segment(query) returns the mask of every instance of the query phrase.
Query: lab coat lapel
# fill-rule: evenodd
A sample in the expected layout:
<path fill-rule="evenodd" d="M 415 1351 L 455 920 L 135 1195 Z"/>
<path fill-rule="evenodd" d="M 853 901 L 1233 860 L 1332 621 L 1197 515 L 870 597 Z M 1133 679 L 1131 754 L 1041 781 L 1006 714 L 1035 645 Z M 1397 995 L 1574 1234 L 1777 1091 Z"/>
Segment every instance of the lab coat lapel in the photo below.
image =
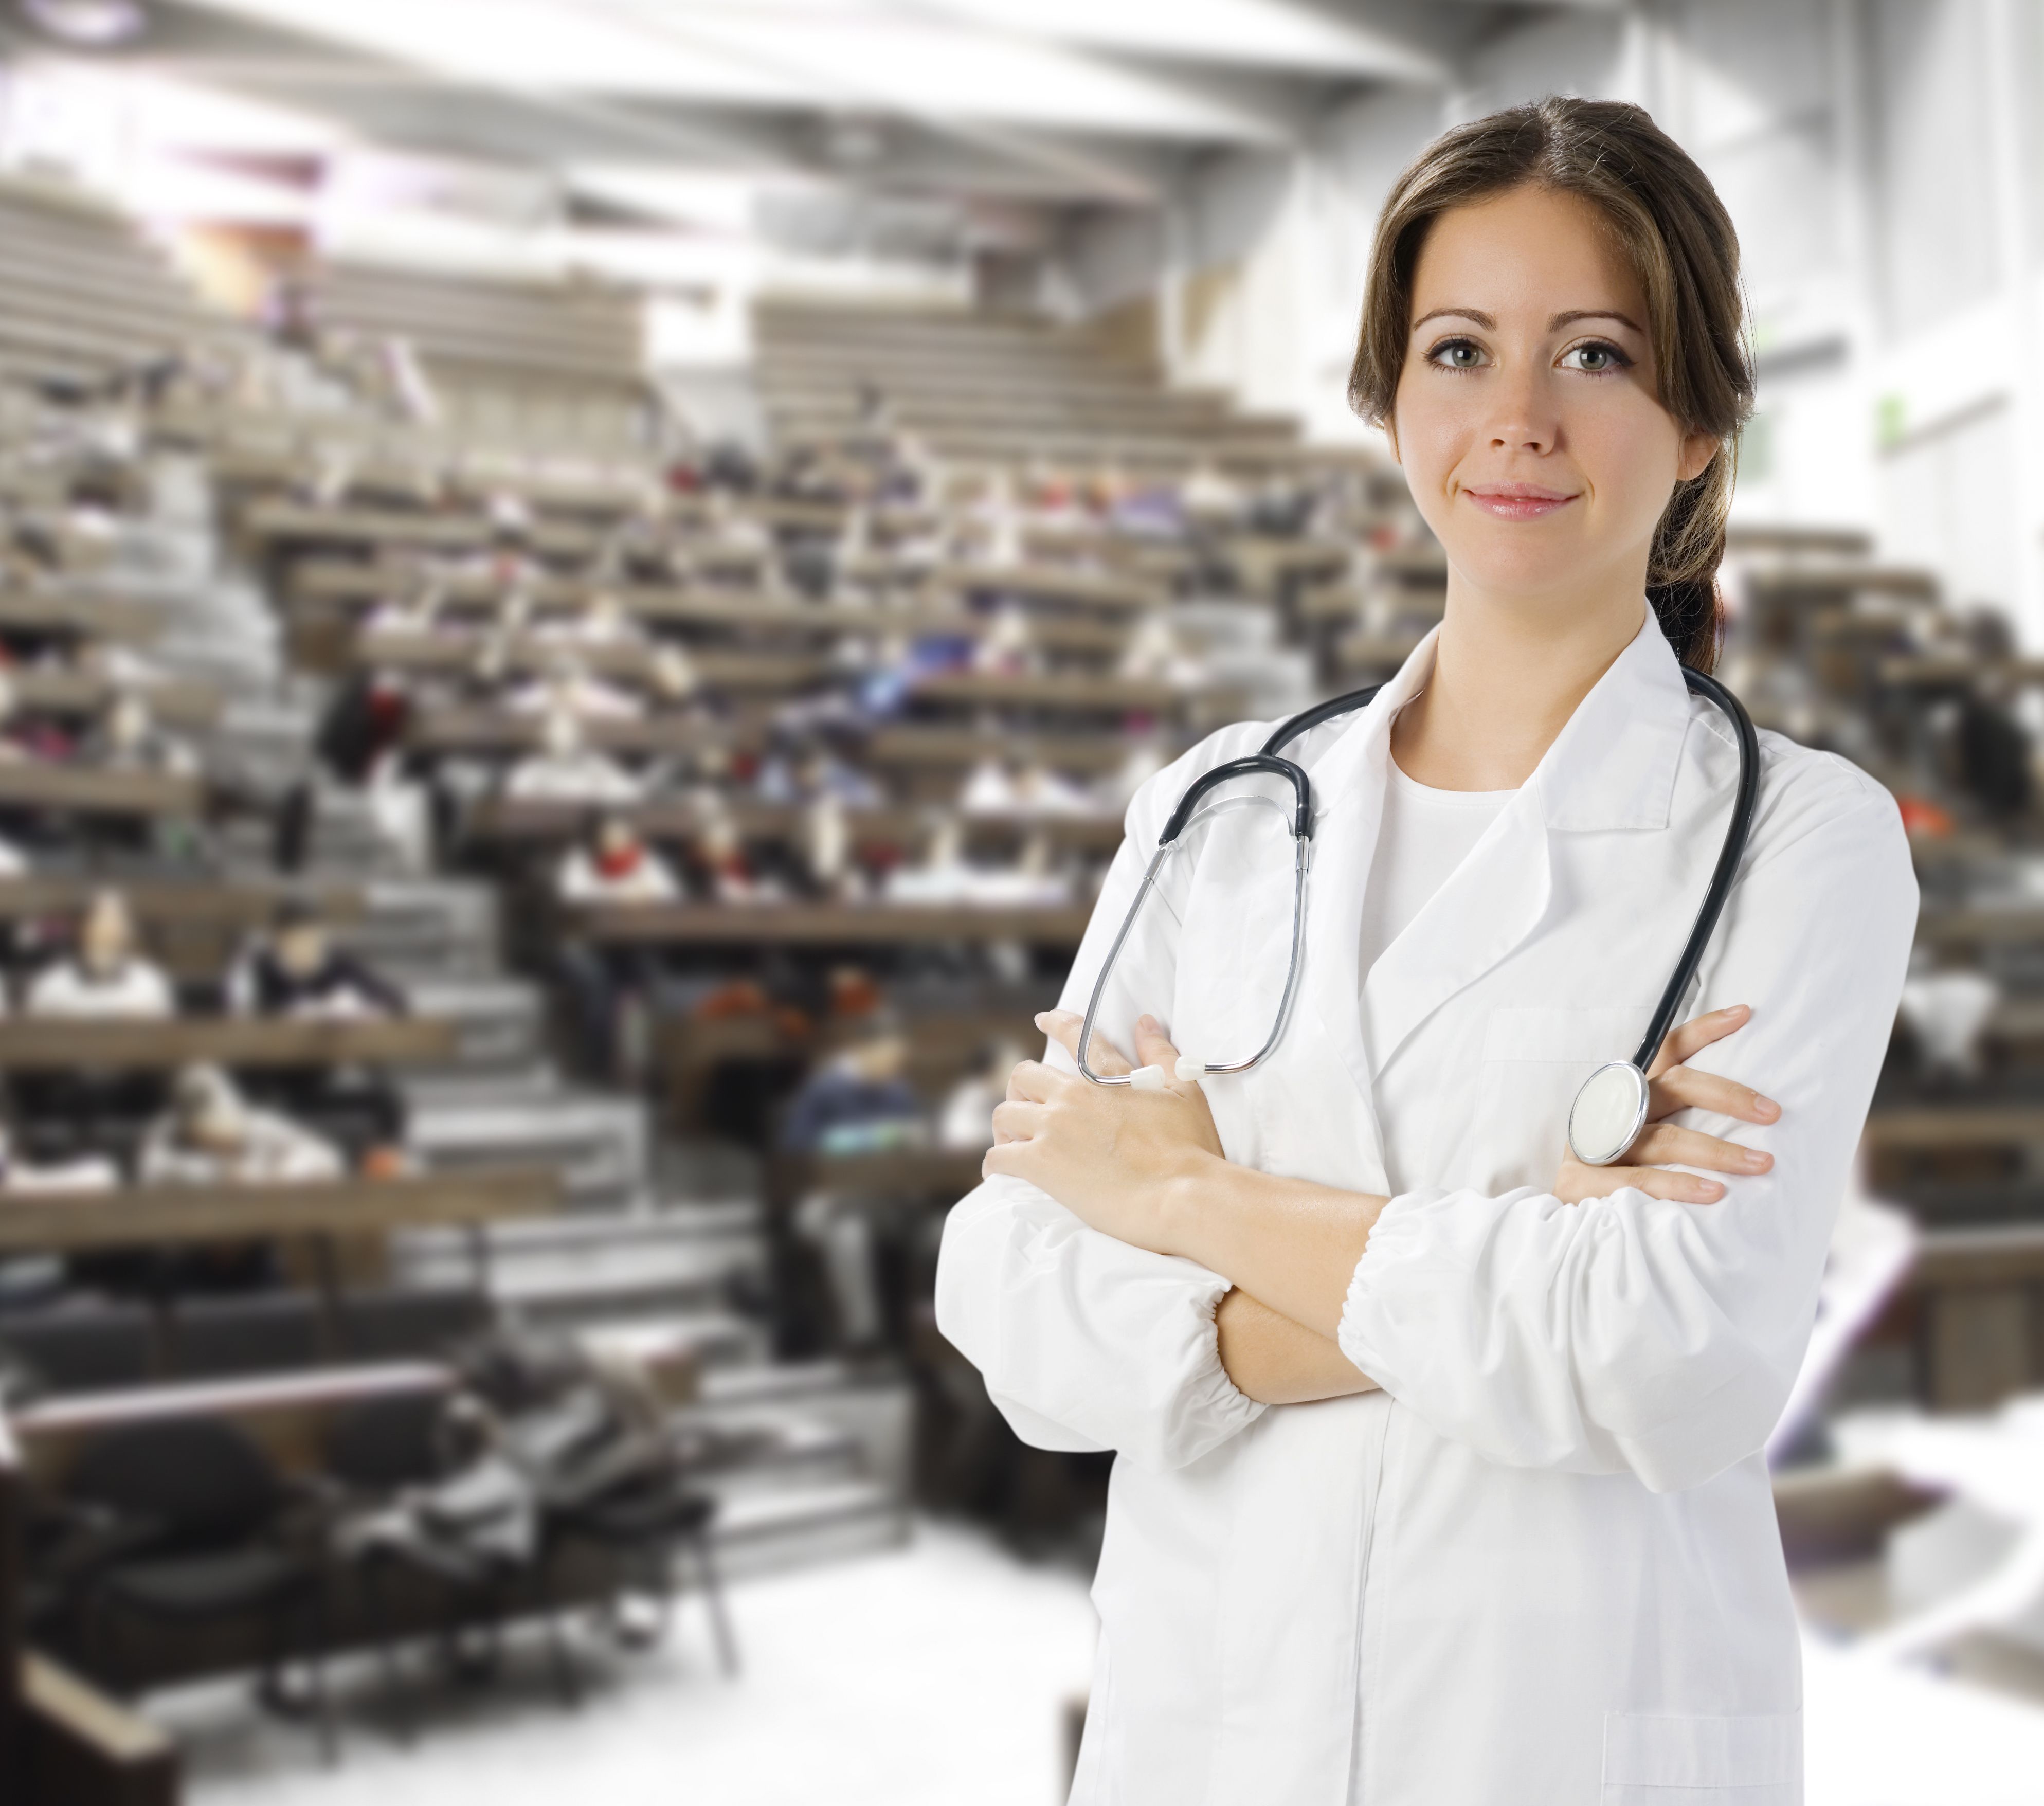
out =
<path fill-rule="evenodd" d="M 1536 929 L 1546 912 L 1552 888 L 1551 835 L 1559 832 L 1665 828 L 1691 709 L 1678 663 L 1650 609 L 1641 629 L 1581 701 L 1527 780 L 1465 860 L 1377 962 L 1366 979 L 1361 1014 L 1372 1074 L 1381 1072 L 1416 1029 L 1444 1003 L 1504 961 Z M 1381 816 L 1382 783 L 1375 790 Z"/>
<path fill-rule="evenodd" d="M 1381 1070 L 1415 1029 L 1441 1005 L 1504 959 L 1531 933 L 1546 912 L 1551 884 L 1547 837 L 1535 790 L 1530 784 L 1515 794 L 1470 855 L 1375 963 L 1365 982 L 1361 1012 L 1374 1073 Z"/>
<path fill-rule="evenodd" d="M 1362 1120 L 1372 1156 L 1381 1166 L 1381 1148 L 1371 1096 L 1371 1075 L 1359 1012 L 1361 913 L 1365 886 L 1381 824 L 1391 721 L 1422 686 L 1431 668 L 1435 630 L 1427 636 L 1370 705 L 1347 725 L 1331 746 L 1307 762 L 1316 796 L 1316 831 L 1308 890 L 1301 1001 L 1339 1058 L 1362 1105 Z"/>

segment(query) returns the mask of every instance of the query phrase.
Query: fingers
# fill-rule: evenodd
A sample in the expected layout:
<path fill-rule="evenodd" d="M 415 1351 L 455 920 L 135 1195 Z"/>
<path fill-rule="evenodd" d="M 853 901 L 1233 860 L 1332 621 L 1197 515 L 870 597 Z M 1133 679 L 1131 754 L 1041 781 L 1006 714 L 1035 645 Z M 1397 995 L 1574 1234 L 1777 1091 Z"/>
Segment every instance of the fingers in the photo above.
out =
<path fill-rule="evenodd" d="M 1650 1082 L 1650 1120 L 1657 1120 L 1685 1108 L 1696 1108 L 1752 1122 L 1769 1124 L 1781 1118 L 1781 1105 L 1751 1088 L 1723 1076 L 1679 1065 Z"/>
<path fill-rule="evenodd" d="M 1691 1130 L 1665 1124 L 1650 1125 L 1627 1151 L 1629 1159 L 1646 1167 L 1681 1164 L 1734 1174 L 1757 1174 L 1769 1170 L 1774 1158 L 1765 1151 Z"/>
<path fill-rule="evenodd" d="M 1699 1016 L 1669 1031 L 1649 1071 L 1650 1079 L 1692 1058 L 1697 1051 L 1743 1027 L 1751 1014 L 1749 1005 L 1738 1005 Z"/>
<path fill-rule="evenodd" d="M 1038 1061 L 1025 1061 L 1018 1063 L 1011 1073 L 1006 1096 L 1008 1103 L 1043 1104 L 1060 1095 L 1066 1087 L 1084 1082 Z"/>
<path fill-rule="evenodd" d="M 1152 1016 L 1147 1013 L 1139 1017 L 1135 1026 L 1135 1042 L 1139 1062 L 1162 1066 L 1167 1074 L 1172 1072 L 1179 1051 L 1168 1039 L 1161 1024 Z"/>
<path fill-rule="evenodd" d="M 1035 1156 L 1033 1142 L 1027 1139 L 997 1143 L 988 1150 L 982 1161 L 982 1178 L 1005 1174 L 1028 1178 L 1035 1169 L 1032 1164 Z"/>
<path fill-rule="evenodd" d="M 1604 1195 L 1630 1186 L 1658 1199 L 1700 1205 L 1715 1203 L 1723 1197 L 1726 1188 L 1719 1182 L 1659 1167 L 1642 1166 L 1600 1169 L 1599 1182 Z"/>
<path fill-rule="evenodd" d="M 1044 1106 L 1039 1103 L 1010 1101 L 997 1105 L 992 1113 L 992 1122 L 997 1144 L 1032 1139 L 1041 1129 Z"/>
<path fill-rule="evenodd" d="M 1078 1043 L 1085 1019 L 1078 1013 L 1059 1009 L 1039 1013 L 1035 1017 L 1035 1024 L 1077 1061 L 1079 1056 Z M 1119 1076 L 1132 1071 L 1132 1063 L 1119 1048 L 1097 1032 L 1092 1040 L 1090 1062 L 1093 1070 L 1103 1076 Z"/>

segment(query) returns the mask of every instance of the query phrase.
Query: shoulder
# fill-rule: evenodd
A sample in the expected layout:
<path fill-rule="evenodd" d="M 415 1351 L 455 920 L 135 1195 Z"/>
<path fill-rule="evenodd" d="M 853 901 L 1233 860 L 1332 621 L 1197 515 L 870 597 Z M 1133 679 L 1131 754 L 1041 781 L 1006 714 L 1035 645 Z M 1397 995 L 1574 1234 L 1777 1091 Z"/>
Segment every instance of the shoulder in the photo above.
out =
<path fill-rule="evenodd" d="M 1274 720 L 1253 720 L 1235 723 L 1212 732 L 1141 784 L 1131 801 L 1125 819 L 1125 830 L 1131 839 L 1155 841 L 1185 789 L 1205 772 L 1228 761 L 1258 751 L 1280 723 Z"/>
<path fill-rule="evenodd" d="M 1914 912 L 1917 896 L 1913 860 L 1898 805 L 1891 793 L 1872 776 L 1838 753 L 1807 747 L 1777 731 L 1762 729 L 1758 734 L 1761 755 L 1760 784 L 1752 833 L 1749 870 L 1770 864 L 1805 869 L 1814 882 L 1827 874 L 1841 888 L 1850 886 L 1865 905 L 1890 899 Z M 1735 755 L 1727 768 L 1736 771 Z"/>

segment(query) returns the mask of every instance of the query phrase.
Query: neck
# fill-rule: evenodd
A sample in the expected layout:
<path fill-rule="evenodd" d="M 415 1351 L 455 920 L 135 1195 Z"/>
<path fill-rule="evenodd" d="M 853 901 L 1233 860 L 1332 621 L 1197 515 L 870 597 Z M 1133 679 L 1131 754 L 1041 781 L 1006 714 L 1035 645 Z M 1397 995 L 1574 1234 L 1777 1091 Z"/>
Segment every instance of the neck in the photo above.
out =
<path fill-rule="evenodd" d="M 1392 746 L 1398 766 L 1416 781 L 1439 789 L 1473 791 L 1517 789 L 1525 782 L 1584 697 L 1637 634 L 1646 616 L 1642 582 L 1598 587 L 1604 592 L 1538 602 L 1480 588 L 1462 579 L 1451 566 L 1446 612 L 1436 641 L 1434 668 L 1421 694 L 1402 710 L 1393 725 Z"/>

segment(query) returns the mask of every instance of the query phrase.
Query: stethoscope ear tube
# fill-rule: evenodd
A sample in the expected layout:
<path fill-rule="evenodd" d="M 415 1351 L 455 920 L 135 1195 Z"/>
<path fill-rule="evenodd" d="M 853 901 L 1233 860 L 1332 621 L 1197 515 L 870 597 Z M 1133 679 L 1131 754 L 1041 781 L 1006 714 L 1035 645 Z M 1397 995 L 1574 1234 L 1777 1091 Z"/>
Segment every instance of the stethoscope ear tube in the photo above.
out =
<path fill-rule="evenodd" d="M 1623 1156 L 1645 1124 L 1650 1097 L 1649 1070 L 1665 1039 L 1717 925 L 1749 842 L 1758 793 L 1759 752 L 1756 732 L 1746 710 L 1730 690 L 1707 674 L 1685 667 L 1682 675 L 1689 690 L 1712 701 L 1731 722 L 1738 743 L 1740 772 L 1731 814 L 1711 880 L 1685 947 L 1636 1053 L 1630 1061 L 1612 1061 L 1596 1069 L 1580 1088 L 1571 1106 L 1567 1133 L 1570 1152 L 1583 1164 L 1601 1166 L 1613 1164 Z"/>
<path fill-rule="evenodd" d="M 1724 839 L 1708 889 L 1679 959 L 1631 1063 L 1644 1072 L 1650 1068 L 1673 1023 L 1727 902 L 1749 840 L 1758 793 L 1759 751 L 1754 724 L 1738 698 L 1715 678 L 1685 666 L 1682 674 L 1689 690 L 1712 701 L 1732 724 L 1737 739 L 1739 763 L 1738 786 Z"/>

